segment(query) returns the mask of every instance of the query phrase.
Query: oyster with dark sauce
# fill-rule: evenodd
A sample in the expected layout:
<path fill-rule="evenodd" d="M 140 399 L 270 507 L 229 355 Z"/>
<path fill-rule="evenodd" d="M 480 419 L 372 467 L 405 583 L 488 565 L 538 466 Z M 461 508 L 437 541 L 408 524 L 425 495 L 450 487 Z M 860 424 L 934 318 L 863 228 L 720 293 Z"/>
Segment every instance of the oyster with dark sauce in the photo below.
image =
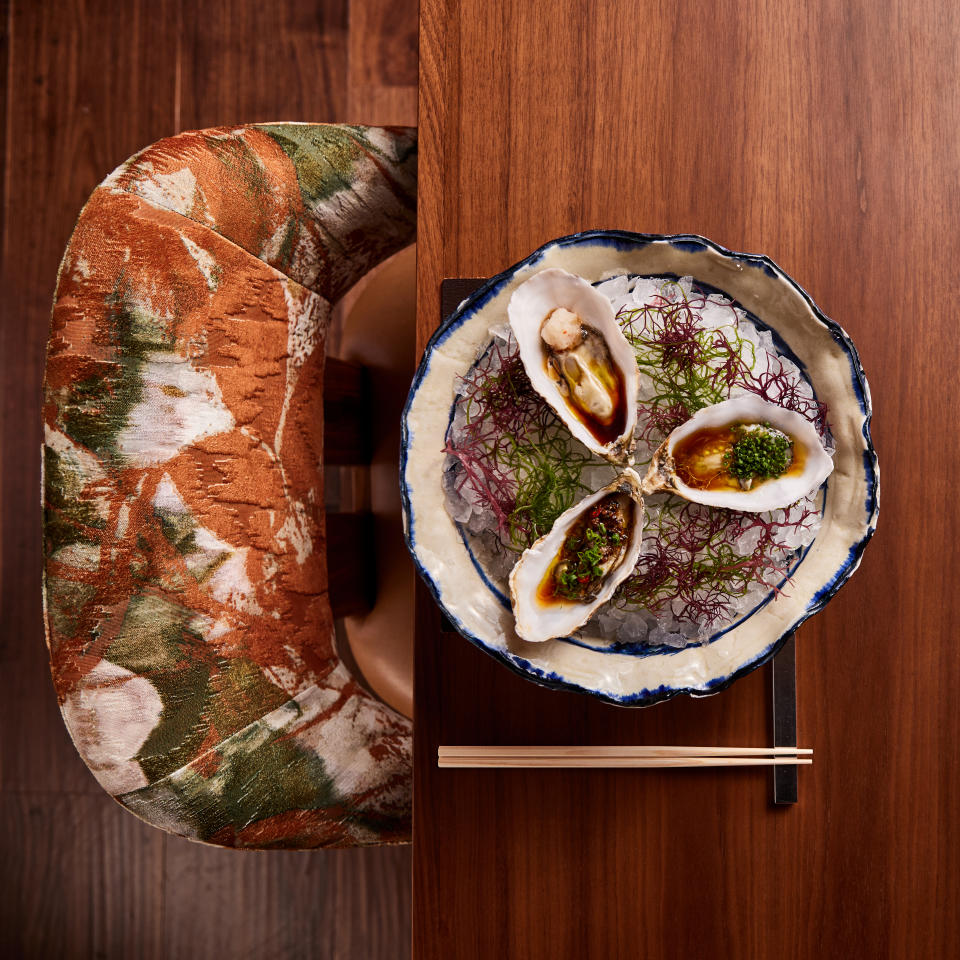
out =
<path fill-rule="evenodd" d="M 612 597 L 617 587 L 635 568 L 640 551 L 644 519 L 640 477 L 628 468 L 614 481 L 563 513 L 556 521 L 548 534 L 541 538 L 523 553 L 510 575 L 510 589 L 518 636 L 529 641 L 543 641 L 568 635 L 585 623 L 595 611 Z"/>
<path fill-rule="evenodd" d="M 632 463 L 637 412 L 638 371 L 634 354 L 616 321 L 611 302 L 580 277 L 556 268 L 540 271 L 513 291 L 508 310 L 510 324 L 518 343 L 521 360 L 533 386 L 581 442 L 596 454 L 618 464 Z"/>

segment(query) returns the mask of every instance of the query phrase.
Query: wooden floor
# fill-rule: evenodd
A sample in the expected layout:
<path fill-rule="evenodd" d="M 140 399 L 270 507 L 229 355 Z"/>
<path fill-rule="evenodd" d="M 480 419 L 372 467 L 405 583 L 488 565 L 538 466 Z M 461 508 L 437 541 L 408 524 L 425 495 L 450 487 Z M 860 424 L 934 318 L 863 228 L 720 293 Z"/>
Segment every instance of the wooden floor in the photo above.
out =
<path fill-rule="evenodd" d="M 70 744 L 52 693 L 41 621 L 39 400 L 50 307 L 58 262 L 84 200 L 103 177 L 137 149 L 175 131 L 235 122 L 293 120 L 416 123 L 417 0 L 202 0 L 11 0 L 0 3 L 3 34 L 0 64 L 6 83 L 0 120 L 3 172 L 0 361 L 3 406 L 0 426 L 0 839 L 0 956 L 7 958 L 296 958 L 400 958 L 409 955 L 410 848 L 304 853 L 237 853 L 195 845 L 148 828 L 115 804 L 97 785 Z"/>

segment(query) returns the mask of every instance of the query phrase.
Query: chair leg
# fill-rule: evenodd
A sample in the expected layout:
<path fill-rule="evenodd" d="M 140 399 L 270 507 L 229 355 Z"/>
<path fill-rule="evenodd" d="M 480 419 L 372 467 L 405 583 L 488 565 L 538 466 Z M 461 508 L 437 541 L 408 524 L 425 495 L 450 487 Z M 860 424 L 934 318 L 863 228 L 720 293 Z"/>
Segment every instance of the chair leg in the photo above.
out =
<path fill-rule="evenodd" d="M 372 451 L 370 388 L 367 371 L 362 365 L 327 356 L 325 363 L 324 386 L 324 463 L 329 466 L 366 464 L 370 462 Z"/>
<path fill-rule="evenodd" d="M 375 543 L 373 516 L 367 512 L 351 513 L 328 513 L 326 517 L 328 584 L 331 606 L 334 618 L 339 618 L 366 613 L 373 608 L 376 592 Z"/>

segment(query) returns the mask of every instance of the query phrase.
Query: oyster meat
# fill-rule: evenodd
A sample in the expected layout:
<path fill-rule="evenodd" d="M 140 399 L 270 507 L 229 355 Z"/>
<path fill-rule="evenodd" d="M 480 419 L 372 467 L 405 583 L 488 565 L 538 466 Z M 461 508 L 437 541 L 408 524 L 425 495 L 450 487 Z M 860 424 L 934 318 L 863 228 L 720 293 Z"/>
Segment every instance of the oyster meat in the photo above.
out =
<path fill-rule="evenodd" d="M 762 512 L 786 507 L 816 490 L 832 472 L 833 463 L 813 425 L 798 413 L 765 401 L 754 395 L 745 395 L 703 408 L 669 435 L 655 453 L 643 483 L 644 494 L 666 491 L 705 505 L 751 512 Z"/>
<path fill-rule="evenodd" d="M 632 464 L 639 375 L 634 353 L 617 323 L 611 302 L 581 277 L 553 267 L 537 273 L 514 290 L 508 308 L 509 321 L 519 347 L 520 356 L 531 383 L 573 433 L 591 451 L 616 464 Z"/>
<path fill-rule="evenodd" d="M 512 570 L 509 580 L 517 633 L 524 641 L 539 642 L 568 635 L 585 623 L 595 611 L 612 597 L 617 587 L 635 568 L 640 552 L 644 518 L 644 511 L 640 477 L 629 467 L 614 481 L 561 514 L 549 532 L 525 551 Z"/>

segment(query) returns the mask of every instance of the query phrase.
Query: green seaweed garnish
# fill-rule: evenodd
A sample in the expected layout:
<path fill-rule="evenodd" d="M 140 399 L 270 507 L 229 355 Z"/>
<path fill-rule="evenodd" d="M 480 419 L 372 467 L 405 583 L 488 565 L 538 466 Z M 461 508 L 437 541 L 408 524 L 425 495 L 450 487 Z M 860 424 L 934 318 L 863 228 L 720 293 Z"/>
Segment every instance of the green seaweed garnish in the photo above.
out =
<path fill-rule="evenodd" d="M 515 346 L 493 345 L 465 378 L 457 400 L 467 424 L 448 435 L 445 451 L 459 464 L 456 484 L 496 517 L 500 544 L 518 553 L 548 531 L 558 516 L 590 490 L 583 479 L 586 468 L 600 464 L 580 446 L 529 383 Z M 772 355 L 763 373 L 753 374 L 755 345 L 738 333 L 738 313 L 732 302 L 674 284 L 642 306 L 621 309 L 616 315 L 649 387 L 639 409 L 640 438 L 652 448 L 700 408 L 727 399 L 735 387 L 805 415 L 822 433 L 827 431 L 824 405 L 798 391 L 795 373 Z M 813 523 L 818 511 L 802 502 L 781 515 L 741 514 L 665 498 L 656 527 L 645 532 L 644 549 L 634 571 L 617 590 L 615 604 L 708 626 L 730 617 L 734 603 L 756 583 L 775 590 L 787 573 L 791 548 L 785 536 Z M 700 312 L 707 304 L 729 306 L 732 321 L 721 330 L 704 328 Z M 576 559 L 588 577 L 598 568 L 592 539 L 584 543 Z M 778 469 L 774 449 L 744 461 L 744 469 Z M 575 590 L 578 573 L 568 568 L 556 573 L 558 590 Z M 745 538 L 756 546 L 744 556 L 737 544 Z"/>
<path fill-rule="evenodd" d="M 671 299 L 664 293 L 635 308 L 621 308 L 616 317 L 626 338 L 634 350 L 640 371 L 653 383 L 653 395 L 640 405 L 639 421 L 643 426 L 641 436 L 649 442 L 658 441 L 692 416 L 697 410 L 728 398 L 732 386 L 749 382 L 755 357 L 754 344 L 740 337 L 736 311 L 731 303 L 731 324 L 723 332 L 703 327 L 699 312 L 710 299 L 702 294 L 687 295 L 678 283 L 668 288 L 676 291 Z"/>
<path fill-rule="evenodd" d="M 586 467 L 597 463 L 585 450 L 572 449 L 568 429 L 533 389 L 516 352 L 506 353 L 496 346 L 478 363 L 459 400 L 466 415 L 466 425 L 455 446 L 448 438 L 447 452 L 459 460 L 464 476 L 476 495 L 496 516 L 502 541 L 520 552 L 550 529 L 558 516 L 589 491 L 581 476 Z"/>

